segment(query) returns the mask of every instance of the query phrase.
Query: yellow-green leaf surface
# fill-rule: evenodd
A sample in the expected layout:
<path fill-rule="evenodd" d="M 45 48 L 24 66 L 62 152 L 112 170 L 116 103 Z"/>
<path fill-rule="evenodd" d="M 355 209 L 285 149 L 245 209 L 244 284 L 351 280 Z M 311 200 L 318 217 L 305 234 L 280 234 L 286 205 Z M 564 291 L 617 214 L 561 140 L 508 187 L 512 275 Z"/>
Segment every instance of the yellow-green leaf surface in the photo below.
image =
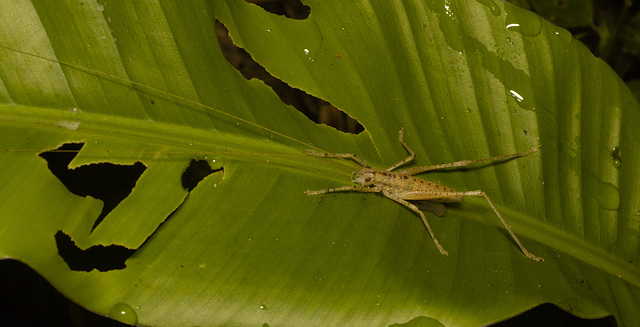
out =
<path fill-rule="evenodd" d="M 551 303 L 584 318 L 613 315 L 621 326 L 639 326 L 640 276 L 638 253 L 640 237 L 639 107 L 615 73 L 567 32 L 522 9 L 492 0 L 306 1 L 311 15 L 299 21 L 276 15 L 243 1 L 15 1 L 0 1 L 0 150 L 0 257 L 23 261 L 51 282 L 61 293 L 91 310 L 130 323 L 163 326 L 378 326 L 423 321 L 424 325 L 469 326 L 496 322 L 542 303 Z M 415 166 L 515 153 L 541 144 L 541 151 L 517 160 L 422 176 L 461 190 L 484 189 L 529 250 L 546 261 L 536 263 L 523 255 L 483 198 L 471 198 L 450 207 L 446 218 L 427 214 L 433 229 L 450 256 L 441 256 L 416 213 L 375 194 L 343 193 L 309 196 L 303 191 L 348 185 L 354 165 L 348 161 L 305 156 L 304 149 L 357 154 L 374 167 L 386 168 L 408 155 L 397 139 L 401 127 L 417 155 Z M 71 193 L 38 154 L 71 142 L 85 144 L 69 167 L 78 169 L 98 163 L 129 164 L 140 162 L 147 166 L 132 192 L 93 229 L 103 202 Z M 227 26 L 233 40 L 276 77 L 343 110 L 365 126 L 361 135 L 349 135 L 314 123 L 284 103 L 262 81 L 247 80 L 225 61 L 215 35 L 215 20 Z M 73 270 L 59 253 L 58 235 L 66 235 L 81 250 L 117 247 L 133 251 L 124 268 L 85 271 Z M 205 159 L 217 170 L 189 192 L 181 186 L 180 177 L 192 158 Z"/>

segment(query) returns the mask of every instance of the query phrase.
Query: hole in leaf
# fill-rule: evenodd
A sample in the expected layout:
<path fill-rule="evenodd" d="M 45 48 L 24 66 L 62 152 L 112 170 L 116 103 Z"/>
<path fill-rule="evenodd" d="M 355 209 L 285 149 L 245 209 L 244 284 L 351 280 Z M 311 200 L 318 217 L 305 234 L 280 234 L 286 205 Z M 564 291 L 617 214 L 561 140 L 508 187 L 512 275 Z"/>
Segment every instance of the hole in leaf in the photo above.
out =
<path fill-rule="evenodd" d="M 343 132 L 352 133 L 359 133 L 364 130 L 363 126 L 356 120 L 349 116 L 332 105 L 328 101 L 317 98 L 297 88 L 293 88 L 283 81 L 269 74 L 264 67 L 255 62 L 248 52 L 234 44 L 229 34 L 227 29 L 223 24 L 216 20 L 216 35 L 223 54 L 226 60 L 248 80 L 255 78 L 261 80 L 275 92 L 284 103 L 292 106 L 316 123 L 325 124 Z"/>
<path fill-rule="evenodd" d="M 65 186 L 71 192 L 81 197 L 90 196 L 103 201 L 104 205 L 101 213 L 94 223 L 92 230 L 124 199 L 130 194 L 137 181 L 146 168 L 141 162 L 137 162 L 133 165 L 119 165 L 108 163 L 102 163 L 92 164 L 71 169 L 67 167 L 83 146 L 83 143 L 67 143 L 54 150 L 43 152 L 39 156 L 46 160 L 50 170 Z"/>
<path fill-rule="evenodd" d="M 299 20 L 308 18 L 310 11 L 310 7 L 302 4 L 300 0 L 244 0 L 257 5 L 263 8 L 265 11 L 290 18 Z"/>
<path fill-rule="evenodd" d="M 184 188 L 190 192 L 196 187 L 198 183 L 206 177 L 212 174 L 214 171 L 211 167 L 206 160 L 198 160 L 192 159 L 189 165 L 182 175 L 181 180 L 183 188 Z M 219 172 L 222 169 L 214 170 Z"/>
<path fill-rule="evenodd" d="M 136 251 L 123 246 L 115 245 L 104 246 L 102 245 L 95 245 L 85 250 L 80 249 L 70 237 L 62 231 L 58 231 L 55 236 L 56 243 L 59 254 L 67 264 L 71 270 L 78 271 L 84 271 L 88 272 L 94 269 L 101 271 L 119 270 L 126 268 L 125 261 Z"/>
<path fill-rule="evenodd" d="M 59 293 L 48 281 L 27 265 L 16 260 L 0 260 L 0 293 L 2 297 L 0 313 L 0 324 L 7 327 L 46 326 L 55 327 L 66 326 L 125 327 L 129 326 L 104 316 L 88 311 Z"/>
<path fill-rule="evenodd" d="M 490 326 L 499 327 L 524 326 L 573 326 L 596 327 L 612 327 L 617 326 L 614 318 L 610 316 L 596 319 L 586 319 L 577 317 L 565 311 L 554 305 L 547 303 L 538 306 L 509 319 Z"/>

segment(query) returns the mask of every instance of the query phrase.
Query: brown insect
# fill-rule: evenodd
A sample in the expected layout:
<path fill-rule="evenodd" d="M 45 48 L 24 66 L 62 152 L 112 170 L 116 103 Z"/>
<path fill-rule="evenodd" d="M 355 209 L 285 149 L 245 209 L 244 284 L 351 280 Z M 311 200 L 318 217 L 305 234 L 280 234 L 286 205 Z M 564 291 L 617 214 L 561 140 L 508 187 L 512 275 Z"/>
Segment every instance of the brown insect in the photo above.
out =
<path fill-rule="evenodd" d="M 441 246 L 431 228 L 423 212 L 414 204 L 408 201 L 425 200 L 435 202 L 461 202 L 464 197 L 471 196 L 483 196 L 519 247 L 526 256 L 536 261 L 543 261 L 543 259 L 532 254 L 525 248 L 500 213 L 487 194 L 483 190 L 465 191 L 460 192 L 446 186 L 426 180 L 413 177 L 414 175 L 433 170 L 456 167 L 462 167 L 474 163 L 509 159 L 519 157 L 523 157 L 539 150 L 539 145 L 525 152 L 481 159 L 459 161 L 435 165 L 415 167 L 393 172 L 395 169 L 415 159 L 415 152 L 404 142 L 404 132 L 402 128 L 399 132 L 399 141 L 411 155 L 385 170 L 370 167 L 365 161 L 353 154 L 320 153 L 313 150 L 305 150 L 307 154 L 312 156 L 350 159 L 358 163 L 362 168 L 354 173 L 352 182 L 358 184 L 316 191 L 308 190 L 304 192 L 308 195 L 315 195 L 333 192 L 354 191 L 358 192 L 379 193 L 392 200 L 414 211 L 420 216 L 434 243 L 442 254 L 448 255 L 447 251 Z"/>

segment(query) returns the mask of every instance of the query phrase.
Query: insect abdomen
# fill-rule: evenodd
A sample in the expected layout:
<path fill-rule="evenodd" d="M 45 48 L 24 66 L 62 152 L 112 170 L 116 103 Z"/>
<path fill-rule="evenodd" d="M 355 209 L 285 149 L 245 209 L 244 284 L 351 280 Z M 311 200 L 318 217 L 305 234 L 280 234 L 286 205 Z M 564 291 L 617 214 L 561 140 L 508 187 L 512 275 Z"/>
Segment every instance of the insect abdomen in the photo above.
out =
<path fill-rule="evenodd" d="M 390 172 L 367 167 L 360 171 L 361 176 L 366 175 L 366 185 L 371 185 L 382 188 L 385 192 L 396 196 L 405 200 L 429 200 L 437 202 L 460 202 L 462 199 L 455 190 L 440 184 L 400 173 Z"/>
<path fill-rule="evenodd" d="M 411 179 L 406 182 L 411 184 L 411 187 L 397 193 L 405 200 L 428 200 L 436 202 L 460 202 L 462 198 L 456 190 L 440 184 L 411 176 L 407 176 Z"/>

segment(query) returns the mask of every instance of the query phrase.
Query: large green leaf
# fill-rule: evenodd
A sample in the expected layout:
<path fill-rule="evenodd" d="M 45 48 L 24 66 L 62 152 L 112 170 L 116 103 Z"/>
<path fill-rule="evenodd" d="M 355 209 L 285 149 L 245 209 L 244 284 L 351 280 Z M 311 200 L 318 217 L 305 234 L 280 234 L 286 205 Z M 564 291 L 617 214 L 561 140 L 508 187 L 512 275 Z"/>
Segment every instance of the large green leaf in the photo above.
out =
<path fill-rule="evenodd" d="M 81 2 L 65 1 L 0 1 L 0 47 L 0 54 L 2 151 L 1 155 L 0 256 L 25 261 L 71 299 L 94 311 L 144 325 L 388 325 L 412 320 L 464 326 L 492 323 L 547 301 L 584 318 L 613 315 L 621 325 L 639 326 L 636 309 L 640 303 L 638 258 L 640 221 L 639 145 L 637 128 L 640 124 L 638 104 L 614 72 L 566 32 L 521 9 L 494 1 L 307 1 L 312 14 L 305 20 L 291 20 L 242 1 L 134 2 Z M 528 249 L 547 260 L 538 263 L 524 257 L 483 198 L 470 198 L 450 209 L 447 218 L 430 217 L 431 226 L 450 256 L 441 256 L 416 214 L 378 195 L 352 193 L 306 196 L 304 190 L 347 185 L 354 165 L 344 161 L 305 156 L 304 148 L 357 154 L 376 167 L 385 168 L 408 155 L 397 140 L 401 126 L 421 165 L 513 153 L 541 144 L 541 152 L 509 162 L 429 175 L 432 179 L 462 190 L 485 189 Z M 131 194 L 91 232 L 102 205 L 99 200 L 70 193 L 37 154 L 66 142 L 85 142 L 72 167 L 101 162 L 124 164 L 140 161 L 148 167 Z M 313 123 L 281 101 L 260 81 L 246 80 L 224 60 L 215 36 L 215 19 L 228 27 L 231 37 L 271 73 L 291 85 L 326 100 L 360 121 L 366 130 L 359 135 L 347 135 Z M 58 253 L 55 234 L 66 233 L 81 250 L 114 244 L 135 250 L 124 269 L 73 271 Z M 179 178 L 191 158 L 205 158 L 224 170 L 205 178 L 190 194 L 181 187 Z M 79 66 L 61 65 L 17 50 Z M 155 88 L 132 85 L 121 78 Z"/>

